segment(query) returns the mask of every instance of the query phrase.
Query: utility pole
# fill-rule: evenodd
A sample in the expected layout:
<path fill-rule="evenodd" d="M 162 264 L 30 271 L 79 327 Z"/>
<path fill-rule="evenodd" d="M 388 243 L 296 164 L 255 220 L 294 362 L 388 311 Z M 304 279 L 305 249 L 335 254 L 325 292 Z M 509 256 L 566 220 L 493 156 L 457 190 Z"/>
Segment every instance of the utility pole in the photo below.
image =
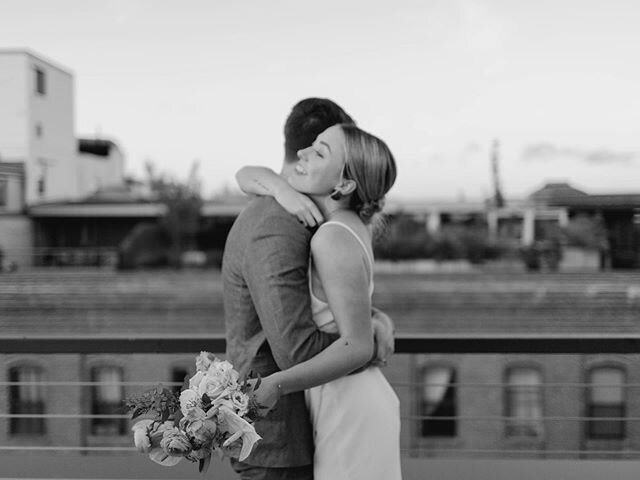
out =
<path fill-rule="evenodd" d="M 505 201 L 501 189 L 499 174 L 499 142 L 496 138 L 492 143 L 491 157 L 492 179 L 493 177 L 494 194 L 493 203 L 496 208 L 501 208 L 505 206 Z"/>

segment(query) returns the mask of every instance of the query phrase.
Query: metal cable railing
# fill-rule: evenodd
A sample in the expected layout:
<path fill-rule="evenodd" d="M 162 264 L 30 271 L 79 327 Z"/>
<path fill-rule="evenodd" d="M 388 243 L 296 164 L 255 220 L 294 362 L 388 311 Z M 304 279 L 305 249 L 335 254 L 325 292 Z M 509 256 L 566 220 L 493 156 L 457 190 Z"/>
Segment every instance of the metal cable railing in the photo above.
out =
<path fill-rule="evenodd" d="M 640 453 L 640 412 L 628 409 L 622 414 L 599 415 L 595 413 L 589 414 L 583 409 L 574 409 L 573 413 L 545 411 L 536 416 L 519 418 L 501 411 L 468 412 L 461 405 L 454 414 L 422 414 L 416 406 L 416 400 L 425 388 L 455 388 L 460 399 L 475 395 L 479 397 L 503 398 L 506 388 L 518 388 L 501 381 L 475 382 L 453 381 L 445 383 L 417 381 L 394 377 L 390 372 L 392 385 L 401 401 L 403 432 L 402 450 L 405 456 L 441 456 L 498 457 L 591 458 L 601 456 L 609 458 L 637 458 Z M 634 356 L 640 352 L 640 340 L 637 336 L 621 335 L 598 336 L 594 335 L 468 335 L 400 335 L 396 343 L 397 356 L 411 355 L 427 356 L 435 352 L 456 355 L 485 353 L 574 354 L 609 354 Z M 224 339 L 221 335 L 197 336 L 136 336 L 128 335 L 108 336 L 45 337 L 20 335 L 0 337 L 0 352 L 16 354 L 69 354 L 104 353 L 126 355 L 140 353 L 190 353 L 202 350 L 224 351 Z M 133 452 L 128 431 L 125 435 L 116 435 L 117 445 L 101 444 L 100 435 L 95 435 L 91 445 L 80 439 L 68 439 L 69 443 L 44 445 L 40 442 L 12 444 L 10 434 L 0 452 L 26 451 L 105 452 Z M 87 381 L 43 381 L 0 381 L 0 390 L 30 386 L 79 390 L 106 385 L 126 389 L 127 393 L 156 386 L 178 387 L 182 384 L 176 382 L 134 381 L 103 382 Z M 121 421 L 129 419 L 126 414 L 53 411 L 24 413 L 0 409 L 0 423 L 18 419 L 40 419 L 44 421 L 68 421 L 89 422 L 95 419 Z M 537 383 L 535 388 L 540 398 L 561 399 L 568 392 L 587 392 L 594 385 L 584 381 L 550 382 Z M 624 434 L 618 438 L 604 439 L 584 439 L 585 425 L 592 425 L 598 422 L 624 424 Z M 425 436 L 420 433 L 423 422 L 455 422 L 457 434 L 448 436 Z M 530 436 L 504 435 L 505 426 L 523 421 L 543 426 L 544 432 Z M 600 389 L 619 388 L 631 397 L 640 386 L 640 382 L 598 383 Z M 491 448 L 484 448 L 472 441 L 467 444 L 465 434 L 483 432 L 494 437 Z M 573 448 L 552 438 L 551 429 L 583 437 L 572 442 Z M 531 391 L 532 387 L 521 387 L 523 391 Z"/>

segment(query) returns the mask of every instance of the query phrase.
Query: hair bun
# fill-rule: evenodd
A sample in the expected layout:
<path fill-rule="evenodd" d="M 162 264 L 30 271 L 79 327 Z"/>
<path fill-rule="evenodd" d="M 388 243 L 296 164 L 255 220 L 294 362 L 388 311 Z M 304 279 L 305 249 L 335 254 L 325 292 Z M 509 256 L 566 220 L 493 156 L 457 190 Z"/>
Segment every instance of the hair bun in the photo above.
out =
<path fill-rule="evenodd" d="M 385 201 L 384 197 L 379 199 L 369 201 L 363 203 L 358 212 L 361 218 L 366 222 L 370 221 L 373 216 L 381 211 L 384 206 Z"/>

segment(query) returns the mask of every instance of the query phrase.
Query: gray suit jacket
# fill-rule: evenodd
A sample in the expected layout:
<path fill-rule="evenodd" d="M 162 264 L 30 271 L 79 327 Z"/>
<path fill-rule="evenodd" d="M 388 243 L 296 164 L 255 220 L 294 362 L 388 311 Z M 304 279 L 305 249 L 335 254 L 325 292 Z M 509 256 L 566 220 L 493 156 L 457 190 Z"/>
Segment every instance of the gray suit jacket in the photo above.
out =
<path fill-rule="evenodd" d="M 337 338 L 319 331 L 312 319 L 310 306 L 308 274 L 310 232 L 303 227 L 271 197 L 260 197 L 253 200 L 238 217 L 227 238 L 223 260 L 223 276 L 227 350 L 227 357 L 242 375 L 251 370 L 264 376 L 301 362 L 315 355 Z M 256 422 L 256 430 L 263 437 L 245 463 L 252 465 L 270 467 L 293 467 L 313 464 L 313 436 L 303 392 L 282 396 L 275 408 L 263 419 Z"/>

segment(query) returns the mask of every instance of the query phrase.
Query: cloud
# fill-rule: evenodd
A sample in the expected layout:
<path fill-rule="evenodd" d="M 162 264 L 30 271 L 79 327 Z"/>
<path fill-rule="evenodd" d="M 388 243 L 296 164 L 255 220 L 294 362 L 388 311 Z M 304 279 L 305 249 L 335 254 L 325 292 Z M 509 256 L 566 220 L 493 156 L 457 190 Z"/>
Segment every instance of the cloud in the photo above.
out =
<path fill-rule="evenodd" d="M 596 165 L 600 165 L 617 163 L 620 164 L 633 162 L 640 158 L 640 153 L 636 152 L 613 151 L 606 149 L 597 149 L 593 150 L 581 149 L 570 147 L 559 146 L 549 142 L 540 142 L 527 145 L 523 150 L 521 157 L 523 161 L 530 162 L 544 162 L 567 159 L 576 160 Z"/>

